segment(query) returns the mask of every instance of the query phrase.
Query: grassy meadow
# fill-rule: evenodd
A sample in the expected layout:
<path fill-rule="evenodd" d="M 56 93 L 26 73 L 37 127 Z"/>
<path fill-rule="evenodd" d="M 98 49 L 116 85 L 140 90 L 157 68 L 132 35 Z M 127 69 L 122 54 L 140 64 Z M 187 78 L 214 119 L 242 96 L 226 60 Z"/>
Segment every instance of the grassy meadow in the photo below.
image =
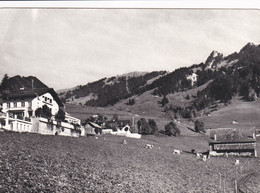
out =
<path fill-rule="evenodd" d="M 260 158 L 227 158 L 223 157 L 219 158 L 210 158 L 206 162 L 197 159 L 195 155 L 190 153 L 191 149 L 195 149 L 202 152 L 208 150 L 208 137 L 204 135 L 198 136 L 181 136 L 177 138 L 160 135 L 158 136 L 143 136 L 141 140 L 109 135 L 99 135 L 97 139 L 94 137 L 82 137 L 78 138 L 57 136 L 47 136 L 35 134 L 0 132 L 0 192 L 83 192 L 200 192 L 234 192 L 234 181 L 237 180 L 242 189 L 244 186 L 243 180 L 249 173 L 251 176 L 245 187 L 255 192 L 259 191 L 259 184 Z M 173 154 L 173 149 L 181 149 L 183 152 L 179 155 Z M 145 144 L 153 144 L 155 148 L 151 149 L 145 148 Z M 240 166 L 235 166 L 235 159 L 240 159 Z M 127 144 L 121 143 L 125 139 Z"/>
<path fill-rule="evenodd" d="M 82 137 L 78 138 L 57 136 L 47 136 L 35 134 L 0 132 L 0 192 L 22 192 L 26 193 L 33 192 L 121 192 L 194 192 L 198 193 L 225 192 L 235 192 L 235 180 L 240 192 L 260 192 L 260 158 L 224 157 L 212 157 L 205 162 L 191 153 L 192 148 L 199 152 L 205 152 L 209 150 L 208 142 L 210 133 L 202 134 L 193 132 L 194 122 L 182 119 L 178 125 L 182 134 L 178 137 L 170 137 L 160 134 L 156 136 L 144 136 L 140 139 L 134 139 L 109 135 L 99 135 L 97 139 L 93 137 Z M 130 119 L 135 116 L 135 124 L 141 117 L 155 119 L 159 130 L 164 130 L 164 125 L 172 121 L 164 117 L 163 108 L 158 105 L 158 98 L 146 93 L 148 98 L 140 97 L 140 101 L 136 100 L 136 105 L 128 106 L 123 102 L 112 107 L 103 108 L 85 107 L 74 105 L 66 105 L 66 111 L 84 121 L 91 115 L 99 113 L 111 119 L 114 114 L 118 114 L 120 119 Z M 229 105 L 211 113 L 211 116 L 204 116 L 197 118 L 204 122 L 206 128 L 232 127 L 246 129 L 253 127 L 259 128 L 260 102 L 246 102 L 235 98 Z M 169 97 L 171 103 L 190 102 L 183 98 L 188 94 L 184 92 Z M 179 156 L 172 153 L 175 148 L 183 151 Z M 146 144 L 154 145 L 153 149 L 145 148 Z M 258 136 L 257 141 L 257 150 L 259 155 L 260 151 Z M 238 158 L 240 166 L 234 165 Z M 235 120 L 239 124 L 231 124 Z M 124 139 L 128 144 L 122 144 Z"/>

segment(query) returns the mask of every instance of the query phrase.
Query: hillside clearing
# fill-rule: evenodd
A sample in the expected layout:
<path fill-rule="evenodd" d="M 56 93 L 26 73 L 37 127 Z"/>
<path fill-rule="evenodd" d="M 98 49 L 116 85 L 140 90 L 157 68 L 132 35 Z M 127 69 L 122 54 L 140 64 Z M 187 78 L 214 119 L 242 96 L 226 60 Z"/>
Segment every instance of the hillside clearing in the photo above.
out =
<path fill-rule="evenodd" d="M 242 128 L 246 129 L 256 127 L 256 128 L 260 128 L 260 101 L 250 102 L 239 100 L 241 99 L 234 98 L 231 103 L 231 104 L 218 110 L 211 113 L 211 116 L 206 116 L 200 119 L 205 123 L 205 127 L 214 129 L 215 128 L 225 127 L 236 128 Z M 232 120 L 237 122 L 237 124 L 232 124 Z"/>

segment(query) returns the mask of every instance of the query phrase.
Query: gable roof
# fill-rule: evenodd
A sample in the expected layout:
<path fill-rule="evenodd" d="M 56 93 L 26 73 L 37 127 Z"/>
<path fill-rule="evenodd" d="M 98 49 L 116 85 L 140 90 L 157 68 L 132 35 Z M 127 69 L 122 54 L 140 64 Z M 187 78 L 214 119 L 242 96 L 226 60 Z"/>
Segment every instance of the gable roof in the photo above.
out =
<path fill-rule="evenodd" d="M 41 95 L 46 93 L 50 93 L 53 97 L 54 99 L 60 107 L 62 107 L 64 106 L 57 94 L 54 90 L 53 88 L 38 88 L 40 89 L 36 89 L 18 90 L 12 91 L 4 94 L 3 97 L 4 100 L 24 99 L 27 98 L 34 98 Z"/>
<path fill-rule="evenodd" d="M 234 143 L 249 142 L 253 142 L 257 140 L 253 138 L 253 133 L 252 129 L 247 129 L 241 130 L 234 128 L 219 128 L 217 129 L 212 129 L 210 133 L 210 139 L 209 143 L 213 144 L 214 143 Z M 216 140 L 214 140 L 214 139 L 214 134 L 216 138 Z"/>
<path fill-rule="evenodd" d="M 99 125 L 93 122 L 88 122 L 89 125 L 95 128 L 97 128 L 101 129 L 103 128 Z"/>

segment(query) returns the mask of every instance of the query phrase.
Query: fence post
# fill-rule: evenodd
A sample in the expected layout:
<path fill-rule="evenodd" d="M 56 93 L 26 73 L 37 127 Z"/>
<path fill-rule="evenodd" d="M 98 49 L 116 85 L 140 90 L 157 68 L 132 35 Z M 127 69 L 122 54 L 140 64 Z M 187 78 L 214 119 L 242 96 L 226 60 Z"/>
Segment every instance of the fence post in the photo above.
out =
<path fill-rule="evenodd" d="M 235 179 L 234 183 L 235 187 L 235 193 L 237 193 L 237 181 Z"/>
<path fill-rule="evenodd" d="M 219 171 L 219 187 L 221 192 L 222 192 L 221 181 L 221 173 Z"/>

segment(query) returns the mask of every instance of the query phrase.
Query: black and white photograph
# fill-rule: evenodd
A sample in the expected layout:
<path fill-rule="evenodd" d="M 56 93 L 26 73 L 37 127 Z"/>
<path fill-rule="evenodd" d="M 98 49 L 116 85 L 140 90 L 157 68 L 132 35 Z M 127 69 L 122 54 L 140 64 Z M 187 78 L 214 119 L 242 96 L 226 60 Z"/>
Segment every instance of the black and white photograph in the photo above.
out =
<path fill-rule="evenodd" d="M 146 3 L 147 6 L 92 6 L 5 6 L 0 6 L 0 193 L 18 192 L 27 193 L 91 193 L 121 193 L 125 192 L 150 193 L 168 192 L 173 193 L 260 193 L 260 24 L 260 7 L 238 8 L 208 7 L 162 6 L 157 8 Z"/>

